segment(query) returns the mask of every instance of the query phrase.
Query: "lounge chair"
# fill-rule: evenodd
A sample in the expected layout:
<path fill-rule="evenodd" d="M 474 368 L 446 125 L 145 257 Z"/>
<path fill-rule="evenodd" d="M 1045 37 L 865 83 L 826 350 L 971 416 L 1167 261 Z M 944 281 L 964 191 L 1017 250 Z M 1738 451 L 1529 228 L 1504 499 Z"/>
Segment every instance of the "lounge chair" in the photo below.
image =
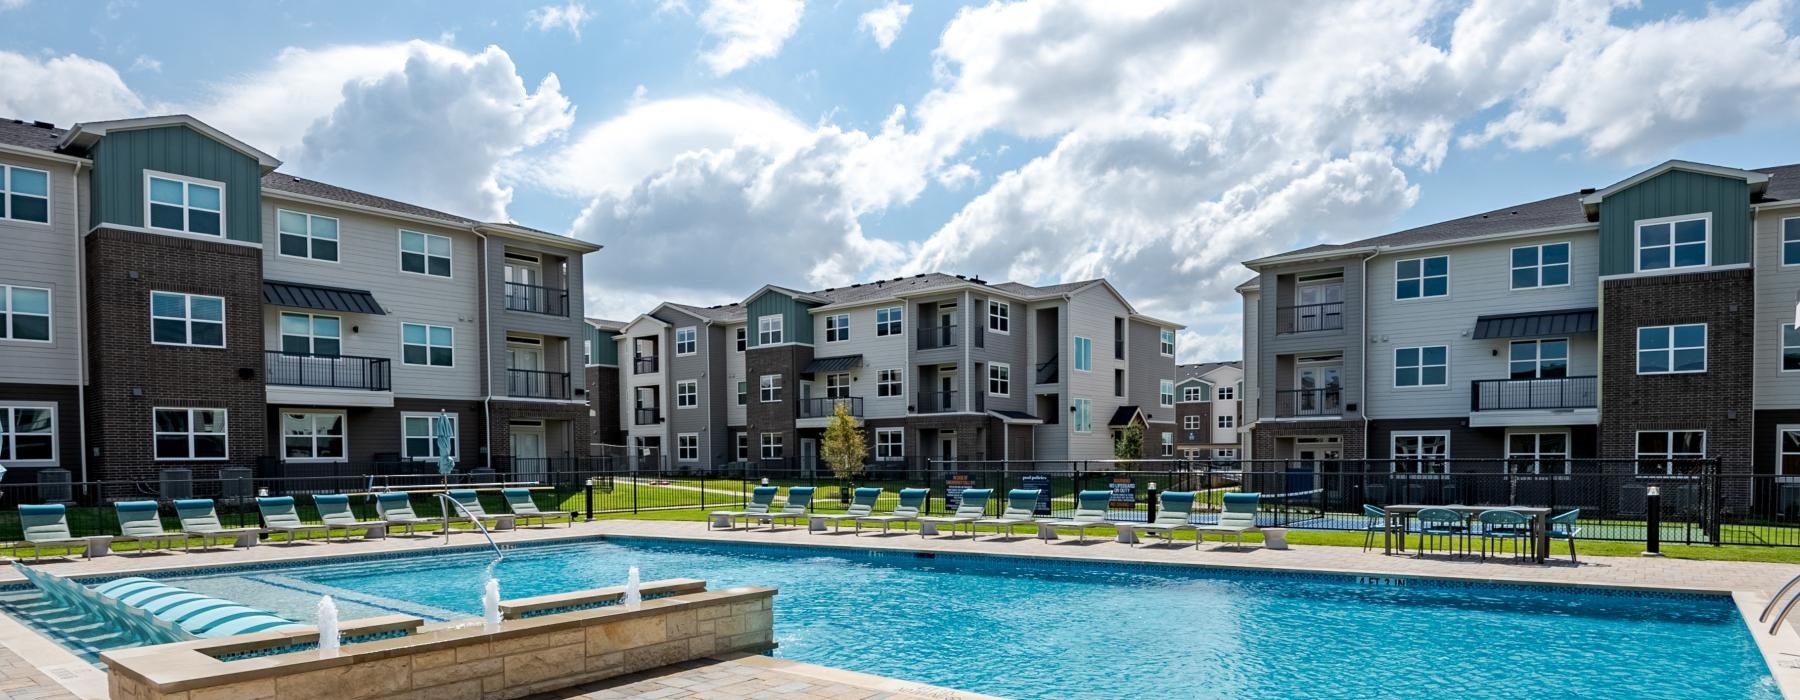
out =
<path fill-rule="evenodd" d="M 289 495 L 279 497 L 258 497 L 257 501 L 263 524 L 263 529 L 270 533 L 282 533 L 286 535 L 288 544 L 293 544 L 297 536 L 307 533 L 321 532 L 329 534 L 329 528 L 324 525 L 311 525 L 303 522 L 296 511 L 294 498 Z"/>
<path fill-rule="evenodd" d="M 907 523 L 917 523 L 930 490 L 922 488 L 902 488 L 899 493 L 899 502 L 892 512 L 881 514 L 874 514 L 856 519 L 854 523 L 858 533 L 862 524 L 880 524 L 885 535 L 893 524 L 901 524 L 904 532 L 907 528 Z"/>
<path fill-rule="evenodd" d="M 1211 525 L 1204 525 L 1197 528 L 1196 548 L 1206 533 L 1233 534 L 1236 538 L 1235 548 L 1242 548 L 1242 535 L 1247 532 L 1256 532 L 1261 531 L 1255 522 L 1260 502 L 1260 493 L 1250 492 L 1224 493 L 1222 511 L 1216 523 Z"/>
<path fill-rule="evenodd" d="M 366 539 L 368 530 L 375 529 L 385 533 L 386 523 L 382 521 L 359 521 L 349 506 L 349 496 L 340 494 L 315 495 L 314 503 L 318 511 L 321 522 L 327 527 L 327 540 L 333 530 L 341 530 L 347 542 L 355 529 L 363 529 Z"/>
<path fill-rule="evenodd" d="M 1006 508 L 999 517 L 980 519 L 970 523 L 971 537 L 978 537 L 975 528 L 982 526 L 992 526 L 997 536 L 1004 532 L 1006 537 L 1011 537 L 1015 526 L 1033 524 L 1038 521 L 1034 513 L 1039 500 L 1040 489 L 1013 489 L 1008 492 Z"/>
<path fill-rule="evenodd" d="M 552 511 L 548 512 L 540 510 L 531 496 L 531 490 L 523 488 L 509 488 L 502 491 L 510 510 L 521 526 L 535 519 L 541 527 L 547 527 L 550 519 L 557 518 L 563 519 L 571 528 L 574 520 L 574 513 L 567 511 Z"/>
<path fill-rule="evenodd" d="M 1084 542 L 1086 530 L 1094 528 L 1111 528 L 1116 530 L 1116 525 L 1107 519 L 1112 495 L 1110 491 L 1100 490 L 1079 491 L 1076 510 L 1070 518 L 1042 521 L 1060 528 L 1072 528 L 1078 530 L 1080 541 Z"/>
<path fill-rule="evenodd" d="M 168 547 L 172 542 L 185 539 L 185 535 L 177 532 L 166 532 L 160 516 L 160 504 L 155 501 L 122 501 L 114 503 L 121 535 L 113 538 L 112 542 L 133 542 L 139 544 L 139 555 L 159 547 Z"/>
<path fill-rule="evenodd" d="M 182 499 L 174 502 L 183 535 L 187 538 L 186 543 L 191 544 L 192 538 L 200 538 L 203 549 L 209 549 L 214 540 L 221 539 L 234 542 L 247 535 L 260 534 L 261 528 L 224 528 L 217 515 L 214 502 L 209 499 Z"/>
<path fill-rule="evenodd" d="M 65 506 L 60 504 L 19 505 L 18 512 L 24 538 L 24 544 L 29 546 L 36 560 L 40 560 L 43 548 L 81 549 L 85 552 L 87 539 L 72 537 L 68 526 Z M 15 553 L 20 545 L 14 544 Z"/>
<path fill-rule="evenodd" d="M 1156 535 L 1164 538 L 1166 544 L 1172 544 L 1175 533 L 1185 531 L 1196 532 L 1196 548 L 1199 542 L 1198 527 L 1191 522 L 1197 494 L 1193 492 L 1166 491 L 1159 495 L 1160 506 L 1154 521 L 1137 529 L 1145 535 Z"/>
<path fill-rule="evenodd" d="M 421 525 L 434 526 L 440 524 L 442 520 L 422 518 L 416 515 L 412 507 L 410 494 L 402 492 L 387 492 L 376 495 L 377 510 L 383 521 L 392 529 L 405 528 L 408 535 L 414 535 L 417 527 Z"/>
<path fill-rule="evenodd" d="M 884 489 L 873 487 L 862 487 L 854 490 L 851 503 L 845 513 L 827 517 L 825 521 L 832 525 L 835 533 L 844 521 L 854 523 L 857 519 L 873 515 L 874 508 Z"/>
<path fill-rule="evenodd" d="M 948 525 L 952 535 L 959 525 L 966 527 L 971 537 L 975 536 L 971 524 L 985 517 L 987 504 L 992 494 L 992 489 L 965 489 L 960 494 L 960 501 L 954 515 L 923 517 L 917 519 L 921 526 L 920 533 L 922 537 L 926 534 L 924 525 Z"/>
<path fill-rule="evenodd" d="M 723 518 L 727 520 L 730 526 L 726 529 L 735 529 L 737 521 L 741 519 L 750 520 L 768 514 L 770 507 L 779 490 L 776 486 L 758 486 L 752 490 L 750 502 L 746 506 L 744 510 L 730 511 L 712 511 L 707 520 L 709 530 L 713 528 L 713 523 L 718 519 Z"/>
<path fill-rule="evenodd" d="M 464 489 L 465 490 L 450 490 L 446 494 L 460 506 L 459 511 L 472 522 L 478 521 L 491 530 L 502 516 L 491 515 L 486 513 L 476 491 Z"/>
<path fill-rule="evenodd" d="M 796 526 L 809 524 L 811 503 L 815 488 L 808 486 L 806 487 L 789 487 L 787 499 L 779 510 L 770 512 L 757 518 L 758 521 L 769 524 L 772 531 L 777 523 L 784 521 Z"/>

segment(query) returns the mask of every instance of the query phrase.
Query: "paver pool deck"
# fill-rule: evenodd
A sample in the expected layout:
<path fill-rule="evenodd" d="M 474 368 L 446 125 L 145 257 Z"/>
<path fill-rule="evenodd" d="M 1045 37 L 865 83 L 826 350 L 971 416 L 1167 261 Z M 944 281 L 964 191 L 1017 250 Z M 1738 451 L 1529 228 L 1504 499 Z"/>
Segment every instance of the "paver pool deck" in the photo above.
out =
<path fill-rule="evenodd" d="M 1199 566 L 1408 578 L 1440 578 L 1728 593 L 1752 620 L 1775 590 L 1797 572 L 1794 566 L 1782 564 L 1625 557 L 1588 557 L 1577 566 L 1561 556 L 1544 565 L 1495 560 L 1399 557 L 1353 547 L 1305 546 L 1273 551 L 1250 544 L 1240 551 L 1216 542 L 1172 548 L 1161 545 L 1132 547 L 1105 539 L 1040 541 L 1024 533 L 1010 539 L 955 537 L 922 538 L 915 533 L 808 533 L 805 528 L 710 530 L 701 522 L 606 520 L 548 529 L 525 529 L 493 533 L 498 543 L 571 539 L 599 536 L 747 542 L 991 555 L 1053 557 L 1084 560 L 1173 563 Z M 127 573 L 428 549 L 442 547 L 443 536 L 346 542 L 308 543 L 208 551 L 45 561 L 44 570 L 66 576 Z M 90 697 L 101 672 L 83 664 L 55 644 L 0 616 L 0 693 L 10 697 Z M 554 697 L 733 697 L 730 692 L 680 690 L 719 681 L 728 672 L 748 689 L 762 677 L 778 686 L 799 682 L 787 677 L 797 668 L 818 668 L 784 661 L 773 666 L 746 659 L 654 673 L 565 691 Z M 1791 624 L 1772 637 L 1757 630 L 1754 635 L 1786 696 L 1800 699 L 1800 636 Z M 953 691 L 845 672 L 845 676 L 825 680 L 848 687 L 816 694 L 820 697 L 975 697 Z M 452 535 L 451 545 L 486 546 L 477 533 Z M 855 678 L 891 683 L 883 688 L 857 686 Z M 0 583 L 21 579 L 8 568 L 0 574 Z"/>

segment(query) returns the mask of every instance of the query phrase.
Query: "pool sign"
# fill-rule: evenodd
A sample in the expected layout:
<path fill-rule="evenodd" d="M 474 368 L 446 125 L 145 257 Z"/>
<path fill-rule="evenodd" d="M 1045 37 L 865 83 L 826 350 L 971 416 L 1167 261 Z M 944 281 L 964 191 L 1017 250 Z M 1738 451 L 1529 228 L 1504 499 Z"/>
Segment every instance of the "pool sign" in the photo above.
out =
<path fill-rule="evenodd" d="M 964 490 L 975 487 L 975 481 L 972 475 L 967 473 L 955 473 L 947 476 L 945 480 L 945 506 L 946 510 L 953 512 L 959 508 L 961 503 L 961 494 Z"/>
<path fill-rule="evenodd" d="M 1051 478 L 1048 474 L 1033 473 L 1022 475 L 1020 479 L 1020 489 L 1036 489 L 1038 493 L 1038 500 L 1033 511 L 1033 515 L 1052 515 L 1050 502 Z"/>
<path fill-rule="evenodd" d="M 1135 485 L 1130 477 L 1114 477 L 1110 485 L 1111 495 L 1109 499 L 1109 508 L 1116 509 L 1132 509 L 1136 508 Z"/>

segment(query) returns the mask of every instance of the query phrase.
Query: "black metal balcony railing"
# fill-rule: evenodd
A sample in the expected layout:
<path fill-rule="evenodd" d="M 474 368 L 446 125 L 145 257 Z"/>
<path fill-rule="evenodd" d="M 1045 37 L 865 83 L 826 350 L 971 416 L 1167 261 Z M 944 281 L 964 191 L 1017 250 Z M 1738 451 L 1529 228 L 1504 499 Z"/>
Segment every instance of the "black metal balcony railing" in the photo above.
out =
<path fill-rule="evenodd" d="M 639 407 L 634 410 L 634 425 L 654 425 L 662 422 L 661 414 L 659 409 L 654 407 L 649 408 Z"/>
<path fill-rule="evenodd" d="M 1125 359 L 1125 340 L 1122 338 L 1117 338 L 1114 342 L 1114 359 L 1121 360 Z"/>
<path fill-rule="evenodd" d="M 508 395 L 513 397 L 549 399 L 570 399 L 570 374 L 565 372 L 513 369 L 508 368 L 507 372 L 508 384 Z"/>
<path fill-rule="evenodd" d="M 1043 362 L 1038 364 L 1036 368 L 1036 384 L 1053 384 L 1059 382 L 1058 361 L 1058 355 L 1053 355 Z"/>
<path fill-rule="evenodd" d="M 945 392 L 922 392 L 917 395 L 916 413 L 940 413 L 956 411 L 960 409 L 957 403 L 957 392 L 953 391 Z"/>
<path fill-rule="evenodd" d="M 278 351 L 265 351 L 265 370 L 266 384 L 273 385 L 380 391 L 391 391 L 390 359 L 385 358 L 350 356 L 333 356 L 285 353 Z"/>
<path fill-rule="evenodd" d="M 510 282 L 504 283 L 505 309 L 510 310 L 544 314 L 564 317 L 568 316 L 568 293 L 566 289 Z"/>
<path fill-rule="evenodd" d="M 829 418 L 835 415 L 836 407 L 840 405 L 844 406 L 849 415 L 855 417 L 863 417 L 863 399 L 859 397 L 842 397 L 838 398 L 813 398 L 803 399 L 798 402 L 797 414 L 798 418 Z"/>
<path fill-rule="evenodd" d="M 941 348 L 954 347 L 958 345 L 958 331 L 957 326 L 953 325 L 917 329 L 918 342 L 917 349 L 926 350 Z"/>
<path fill-rule="evenodd" d="M 1342 390 L 1339 386 L 1319 389 L 1283 390 L 1276 392 L 1275 416 L 1284 418 L 1317 416 L 1324 417 L 1338 416 L 1343 413 Z"/>
<path fill-rule="evenodd" d="M 1598 379 L 1592 375 L 1560 378 L 1485 380 L 1476 380 L 1471 383 L 1471 411 L 1524 410 L 1560 410 L 1598 407 Z"/>
<path fill-rule="evenodd" d="M 1343 301 L 1313 304 L 1277 307 L 1277 334 L 1287 334 L 1342 329 L 1344 320 Z"/>
<path fill-rule="evenodd" d="M 653 356 L 649 357 L 640 356 L 633 359 L 633 368 L 634 374 L 648 374 L 658 372 L 658 358 Z"/>

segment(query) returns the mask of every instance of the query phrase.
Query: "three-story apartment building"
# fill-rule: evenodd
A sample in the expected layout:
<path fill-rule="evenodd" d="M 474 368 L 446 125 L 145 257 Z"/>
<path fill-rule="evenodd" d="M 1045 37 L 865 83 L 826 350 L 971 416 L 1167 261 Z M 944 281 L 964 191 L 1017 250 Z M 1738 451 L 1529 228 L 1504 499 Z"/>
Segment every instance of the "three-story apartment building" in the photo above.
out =
<path fill-rule="evenodd" d="M 455 455 L 464 465 L 541 472 L 552 458 L 586 455 L 590 429 L 585 385 L 569 382 L 588 332 L 580 314 L 581 257 L 598 246 L 508 223 L 482 222 L 281 173 L 278 160 L 189 116 L 175 115 L 78 124 L 66 130 L 40 123 L 0 121 L 0 233 L 16 243 L 0 265 L 6 322 L 0 343 L 0 458 L 11 480 L 32 478 L 26 467 L 56 467 L 88 479 L 156 481 L 169 468 L 206 478 L 226 466 L 391 463 L 437 457 L 434 416 L 447 412 L 456 430 Z"/>
<path fill-rule="evenodd" d="M 616 340 L 624 373 L 619 410 L 628 442 L 637 454 L 657 456 L 680 468 L 702 469 L 723 462 L 761 462 L 808 471 L 817 469 L 822 429 L 840 406 L 866 428 L 872 460 L 878 463 L 958 459 L 1064 460 L 1110 458 L 1114 433 L 1130 420 L 1145 421 L 1151 434 L 1174 431 L 1175 334 L 1180 326 L 1140 314 L 1104 279 L 1040 287 L 933 273 L 808 292 L 768 285 L 735 304 L 703 308 L 667 302 L 625 325 Z"/>
<path fill-rule="evenodd" d="M 1240 398 L 1243 391 L 1244 370 L 1241 362 L 1210 362 L 1178 366 L 1176 428 L 1172 441 L 1172 454 L 1183 458 L 1228 461 L 1236 460 L 1241 452 L 1240 430 L 1243 423 Z"/>

